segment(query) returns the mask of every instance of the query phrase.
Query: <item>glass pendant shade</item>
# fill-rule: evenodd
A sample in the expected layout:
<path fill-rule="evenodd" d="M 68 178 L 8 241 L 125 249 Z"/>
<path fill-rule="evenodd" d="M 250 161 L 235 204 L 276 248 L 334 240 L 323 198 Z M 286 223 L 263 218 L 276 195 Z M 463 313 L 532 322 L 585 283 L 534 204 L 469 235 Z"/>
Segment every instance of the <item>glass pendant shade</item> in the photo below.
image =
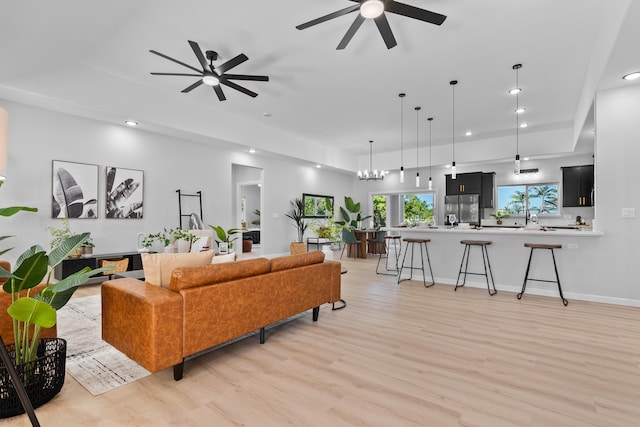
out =
<path fill-rule="evenodd" d="M 404 171 L 404 167 L 402 166 L 401 165 L 400 174 L 400 183 L 404 183 L 405 176 L 403 175 L 405 175 Z"/>
<path fill-rule="evenodd" d="M 432 181 L 431 177 L 429 177 L 428 186 L 428 190 L 432 190 Z"/>
<path fill-rule="evenodd" d="M 452 170 L 451 177 L 452 179 L 456 179 L 456 173 L 455 150 L 455 86 L 459 82 L 456 80 L 451 80 L 450 84 L 452 88 L 452 165 L 451 172 Z"/>
<path fill-rule="evenodd" d="M 416 187 L 420 187 L 420 178 L 419 173 L 416 173 Z"/>

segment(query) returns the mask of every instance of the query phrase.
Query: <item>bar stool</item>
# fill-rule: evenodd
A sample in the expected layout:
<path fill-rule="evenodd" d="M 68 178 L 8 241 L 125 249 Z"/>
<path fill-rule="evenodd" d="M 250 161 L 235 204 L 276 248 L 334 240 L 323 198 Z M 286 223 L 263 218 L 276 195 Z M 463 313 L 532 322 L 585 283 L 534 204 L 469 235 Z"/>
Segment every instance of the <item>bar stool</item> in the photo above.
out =
<path fill-rule="evenodd" d="M 521 292 L 517 294 L 517 298 L 521 299 L 525 291 L 527 281 L 536 281 L 553 283 L 557 283 L 560 296 L 565 307 L 568 305 L 568 300 L 564 298 L 561 286 L 554 253 L 554 249 L 561 249 L 563 245 L 559 244 L 545 244 L 525 243 L 523 247 L 531 248 L 529 259 Z M 528 277 L 531 264 L 532 257 L 534 249 L 546 249 L 551 251 L 556 279 L 556 281 L 551 280 L 535 279 Z"/>
<path fill-rule="evenodd" d="M 399 274 L 398 275 L 398 284 L 402 281 L 412 279 L 413 270 L 422 270 L 424 286 L 428 288 L 434 285 L 435 283 L 430 261 L 427 244 L 431 239 L 404 238 L 405 244 L 405 251 Z M 424 266 L 424 258 L 422 254 L 422 249 L 423 245 L 425 250 L 431 275 L 431 285 L 426 285 L 426 276 Z M 421 268 L 415 267 L 413 266 L 414 256 L 414 249 L 417 244 L 420 253 L 421 261 Z M 409 245 L 411 245 L 411 263 L 409 267 L 405 265 L 406 256 L 409 249 Z M 410 278 L 401 280 L 402 272 L 405 268 L 410 269 Z"/>
<path fill-rule="evenodd" d="M 398 263 L 399 259 L 398 242 L 401 238 L 400 236 L 396 235 L 384 235 L 385 243 L 385 248 L 384 255 L 381 251 L 376 269 L 377 274 L 387 275 L 391 275 L 395 276 L 398 271 Z M 395 265 L 395 269 L 389 269 L 389 255 L 392 244 L 394 249 Z M 378 272 L 380 262 L 383 257 L 386 258 L 385 269 L 387 272 L 392 271 L 393 273 Z M 400 244 L 401 247 L 401 241 Z"/>
<path fill-rule="evenodd" d="M 487 284 L 487 288 L 490 296 L 497 294 L 488 255 L 487 246 L 492 244 L 492 241 L 467 240 L 462 240 L 460 243 L 465 245 L 462 259 L 456 284 L 454 291 L 457 291 L 457 287 L 463 287 L 466 282 L 466 277 L 468 274 L 485 276 Z M 471 246 L 476 246 L 481 248 L 483 259 L 484 273 L 478 273 L 468 272 L 469 255 Z M 463 284 L 458 285 L 460 277 L 464 273 Z M 491 276 L 491 283 L 493 287 L 493 292 L 491 289 L 489 282 L 489 276 Z M 464 272 L 463 270 L 463 263 L 464 265 Z M 465 256 L 466 258 L 466 264 L 465 261 Z"/>

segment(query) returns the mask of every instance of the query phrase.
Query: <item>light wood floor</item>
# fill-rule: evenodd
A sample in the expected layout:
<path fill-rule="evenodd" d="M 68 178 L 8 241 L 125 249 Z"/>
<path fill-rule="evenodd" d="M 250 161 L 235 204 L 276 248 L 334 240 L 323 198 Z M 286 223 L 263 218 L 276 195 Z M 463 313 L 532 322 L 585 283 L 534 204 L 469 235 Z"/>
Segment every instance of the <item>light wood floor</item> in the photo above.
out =
<path fill-rule="evenodd" d="M 375 259 L 343 261 L 350 272 L 343 276 L 342 291 L 349 307 L 336 312 L 324 305 L 317 323 L 311 322 L 311 313 L 267 333 L 266 345 L 259 345 L 257 336 L 186 363 L 184 380 L 174 382 L 171 368 L 94 398 L 69 375 L 60 396 L 36 411 L 43 426 L 307 426 L 640 426 L 640 309 L 571 300 L 567 308 L 556 298 L 527 295 L 519 302 L 513 293 L 500 292 L 491 298 L 484 289 L 463 288 L 454 293 L 452 286 L 438 285 L 425 290 L 421 281 L 395 283 L 395 277 L 375 275 Z M 0 421 L 0 426 L 29 426 L 26 416 Z M 78 295 L 97 292 L 100 286 L 93 286 Z"/>

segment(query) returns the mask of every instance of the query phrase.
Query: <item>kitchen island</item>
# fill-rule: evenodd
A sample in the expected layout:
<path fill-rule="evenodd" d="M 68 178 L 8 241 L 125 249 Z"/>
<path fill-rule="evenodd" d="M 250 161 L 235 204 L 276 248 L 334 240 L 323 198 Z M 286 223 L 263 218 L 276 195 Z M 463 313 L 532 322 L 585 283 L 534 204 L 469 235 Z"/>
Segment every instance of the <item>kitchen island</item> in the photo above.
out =
<path fill-rule="evenodd" d="M 488 249 L 493 274 L 498 291 L 520 292 L 530 251 L 524 247 L 524 243 L 548 243 L 561 244 L 563 248 L 555 251 L 561 283 L 566 298 L 572 298 L 589 300 L 588 295 L 597 291 L 584 288 L 583 283 L 588 282 L 588 269 L 583 268 L 586 263 L 593 265 L 599 238 L 605 234 L 601 231 L 584 230 L 584 227 L 575 229 L 555 228 L 530 229 L 526 228 L 500 227 L 465 228 L 440 226 L 436 228 L 424 227 L 389 227 L 385 228 L 389 233 L 409 238 L 423 238 L 432 239 L 428 246 L 436 283 L 455 285 L 464 248 L 460 240 L 488 240 L 493 242 Z M 554 279 L 553 265 L 550 254 L 535 252 L 529 277 Z M 527 294 L 558 296 L 557 286 L 550 283 L 529 282 L 527 286 Z M 483 271 L 481 252 L 473 248 L 469 264 L 469 271 L 478 272 Z M 468 276 L 466 287 L 486 288 L 486 283 L 483 278 Z M 404 255 L 403 243 L 400 261 Z M 526 303 L 526 295 L 521 302 Z M 414 262 L 419 263 L 419 257 Z M 400 286 L 406 286 L 406 281 Z"/>

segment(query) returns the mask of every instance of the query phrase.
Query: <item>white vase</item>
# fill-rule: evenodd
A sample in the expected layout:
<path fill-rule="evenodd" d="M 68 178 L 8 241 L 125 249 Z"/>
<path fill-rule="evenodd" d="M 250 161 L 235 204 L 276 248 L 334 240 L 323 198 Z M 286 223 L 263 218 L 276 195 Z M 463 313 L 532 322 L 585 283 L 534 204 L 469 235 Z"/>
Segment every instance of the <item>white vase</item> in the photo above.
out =
<path fill-rule="evenodd" d="M 165 246 L 164 249 L 164 253 L 176 253 L 177 249 L 175 245 L 173 243 L 169 243 L 171 244 Z"/>
<path fill-rule="evenodd" d="M 180 239 L 176 241 L 177 252 L 180 253 L 185 253 L 189 252 L 190 248 L 190 242 L 186 240 L 182 239 Z"/>

